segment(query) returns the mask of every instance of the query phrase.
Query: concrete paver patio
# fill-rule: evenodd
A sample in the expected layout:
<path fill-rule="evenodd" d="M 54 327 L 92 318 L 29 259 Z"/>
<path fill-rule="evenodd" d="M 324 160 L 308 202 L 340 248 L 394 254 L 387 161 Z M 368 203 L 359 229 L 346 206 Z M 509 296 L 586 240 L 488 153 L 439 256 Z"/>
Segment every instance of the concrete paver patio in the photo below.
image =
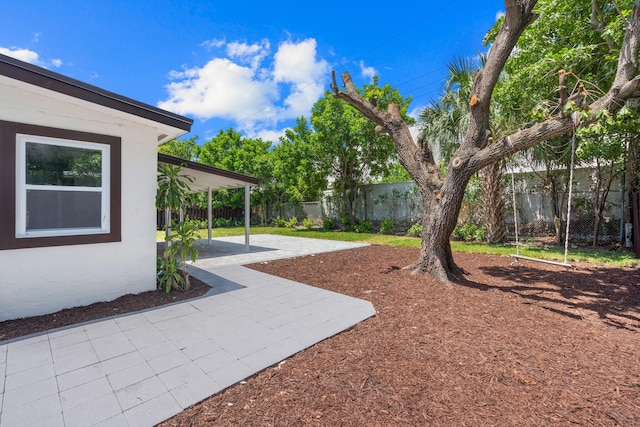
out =
<path fill-rule="evenodd" d="M 4 379 L 0 384 L 0 426 L 151 426 L 180 412 L 185 408 L 310 346 L 342 331 L 375 314 L 374 306 L 369 302 L 258 272 L 241 266 L 250 263 L 357 247 L 364 244 L 266 235 L 251 236 L 252 247 L 249 253 L 245 252 L 244 237 L 215 239 L 210 247 L 203 248 L 196 264 L 189 267 L 190 273 L 213 287 L 205 297 L 144 311 L 55 330 L 20 339 L 0 342 L 0 373 L 4 373 Z"/>

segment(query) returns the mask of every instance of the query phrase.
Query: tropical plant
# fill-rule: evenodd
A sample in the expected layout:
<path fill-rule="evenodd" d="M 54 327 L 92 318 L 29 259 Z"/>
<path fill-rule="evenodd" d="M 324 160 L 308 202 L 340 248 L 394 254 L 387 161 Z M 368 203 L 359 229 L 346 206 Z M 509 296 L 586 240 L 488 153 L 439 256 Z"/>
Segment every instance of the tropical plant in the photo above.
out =
<path fill-rule="evenodd" d="M 157 190 L 156 197 L 156 206 L 161 209 L 165 209 L 165 231 L 168 236 L 171 225 L 171 216 L 172 212 L 181 210 L 184 206 L 188 195 L 191 190 L 189 184 L 195 180 L 190 176 L 182 173 L 182 167 L 169 164 L 158 164 Z"/>
<path fill-rule="evenodd" d="M 198 227 L 195 221 L 187 220 L 173 224 L 172 232 L 166 239 L 169 243 L 164 258 L 174 258 L 179 257 L 184 277 L 184 285 L 182 290 L 187 291 L 190 287 L 189 276 L 187 268 L 187 261 L 195 262 L 199 254 L 195 245 L 198 239 Z"/>
<path fill-rule="evenodd" d="M 157 273 L 158 289 L 164 289 L 166 293 L 170 293 L 173 288 L 180 289 L 185 287 L 185 279 L 179 268 L 179 263 L 176 257 L 165 252 L 164 256 L 157 258 Z"/>
<path fill-rule="evenodd" d="M 197 221 L 183 221 L 176 223 L 171 221 L 171 212 L 183 210 L 190 189 L 188 182 L 193 182 L 193 178 L 183 173 L 181 167 L 168 164 L 159 164 L 158 169 L 158 184 L 156 196 L 156 207 L 165 209 L 165 249 L 162 257 L 157 260 L 157 275 L 159 286 L 169 292 L 174 288 L 188 290 L 190 285 L 186 262 L 189 257 L 194 263 L 199 253 L 194 245 L 197 238 L 198 225 Z M 176 258 L 178 254 L 182 263 L 182 275 L 179 270 L 179 264 Z"/>

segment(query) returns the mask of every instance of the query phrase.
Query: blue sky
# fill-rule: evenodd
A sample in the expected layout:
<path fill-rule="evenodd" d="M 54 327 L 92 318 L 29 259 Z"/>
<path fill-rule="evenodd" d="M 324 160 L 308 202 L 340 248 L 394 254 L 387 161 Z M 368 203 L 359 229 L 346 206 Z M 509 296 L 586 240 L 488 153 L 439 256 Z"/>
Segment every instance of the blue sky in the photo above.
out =
<path fill-rule="evenodd" d="M 496 0 L 463 0 L 405 1 L 397 4 L 366 1 L 265 1 L 113 0 L 109 1 L 77 0 L 4 1 L 0 18 L 0 53 L 18 58 L 117 93 L 193 118 L 195 123 L 189 136 L 198 135 L 201 143 L 230 126 L 247 137 L 258 137 L 274 141 L 300 116 L 309 117 L 312 105 L 329 87 L 331 70 L 349 71 L 358 87 L 370 82 L 373 75 L 378 75 L 380 84 L 389 84 L 405 96 L 413 95 L 412 111 L 416 112 L 437 96 L 447 75 L 446 64 L 455 57 L 472 56 L 486 49 L 480 41 L 504 8 L 504 2 Z"/>

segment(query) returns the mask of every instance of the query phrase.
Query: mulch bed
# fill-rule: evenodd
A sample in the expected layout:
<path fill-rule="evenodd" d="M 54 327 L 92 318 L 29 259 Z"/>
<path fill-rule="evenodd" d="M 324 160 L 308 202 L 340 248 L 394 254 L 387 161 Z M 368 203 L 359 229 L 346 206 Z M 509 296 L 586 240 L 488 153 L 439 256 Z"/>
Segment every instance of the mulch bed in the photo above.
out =
<path fill-rule="evenodd" d="M 129 294 L 108 302 L 100 302 L 85 306 L 76 307 L 45 315 L 0 322 L 0 341 L 19 337 L 56 328 L 116 315 L 147 309 L 201 296 L 211 289 L 208 285 L 190 276 L 190 288 L 187 292 L 173 291 L 169 294 L 160 290 L 150 291 L 134 295 Z"/>
<path fill-rule="evenodd" d="M 552 265 L 522 261 L 512 267 L 511 258 L 473 254 L 456 254 L 456 262 L 468 272 L 466 278 L 447 288 L 424 275 L 414 275 L 400 268 L 417 260 L 417 249 L 375 246 L 253 265 L 255 269 L 371 301 L 377 310 L 377 315 L 199 403 L 161 424 L 161 426 L 304 426 L 385 426 L 410 425 L 501 426 L 540 425 L 629 426 L 640 425 L 640 270 L 580 264 L 575 271 Z M 41 323 L 38 318 L 29 320 L 35 327 Z"/>

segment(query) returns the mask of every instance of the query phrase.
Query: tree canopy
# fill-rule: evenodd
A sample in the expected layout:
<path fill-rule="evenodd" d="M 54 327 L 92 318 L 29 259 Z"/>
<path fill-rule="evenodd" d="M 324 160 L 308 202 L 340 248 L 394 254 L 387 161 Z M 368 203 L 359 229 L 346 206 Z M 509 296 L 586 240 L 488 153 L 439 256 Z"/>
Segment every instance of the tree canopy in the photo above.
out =
<path fill-rule="evenodd" d="M 314 141 L 318 151 L 318 155 L 329 171 L 332 182 L 332 187 L 339 196 L 341 214 L 353 220 L 355 216 L 355 201 L 362 186 L 374 179 L 380 179 L 389 173 L 395 157 L 393 142 L 389 136 L 376 132 L 375 125 L 356 109 L 338 100 L 331 92 L 327 91 L 324 97 L 317 101 L 312 108 L 311 122 L 315 132 Z M 403 98 L 397 90 L 388 85 L 382 87 L 378 86 L 378 78 L 374 77 L 373 82 L 363 87 L 358 93 L 367 100 L 383 108 L 391 104 L 399 105 L 399 113 L 407 123 L 413 123 L 413 119 L 407 116 L 407 110 L 412 98 Z"/>

